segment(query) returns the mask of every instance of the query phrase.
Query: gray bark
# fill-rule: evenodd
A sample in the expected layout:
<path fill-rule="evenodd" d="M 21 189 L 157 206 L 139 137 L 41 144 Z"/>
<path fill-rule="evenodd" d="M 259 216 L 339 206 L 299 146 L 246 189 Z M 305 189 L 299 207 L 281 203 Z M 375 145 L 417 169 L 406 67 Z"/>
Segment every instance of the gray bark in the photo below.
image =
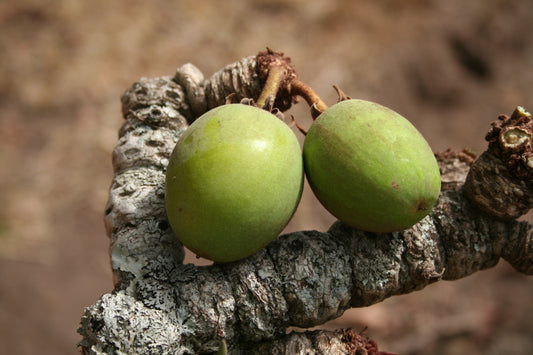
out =
<path fill-rule="evenodd" d="M 308 328 L 338 317 L 348 308 L 372 305 L 389 297 L 418 290 L 441 279 L 454 280 L 493 266 L 503 257 L 522 273 L 533 274 L 533 226 L 527 222 L 501 221 L 483 213 L 466 199 L 462 187 L 473 160 L 459 154 L 443 154 L 439 156 L 444 187 L 437 205 L 427 217 L 408 230 L 385 234 L 376 234 L 359 231 L 336 221 L 327 232 L 303 231 L 283 235 L 258 253 L 238 262 L 200 266 L 183 264 L 184 250 L 168 225 L 164 204 L 164 177 L 169 157 L 180 136 L 195 117 L 209 109 L 224 103 L 227 95 L 237 92 L 237 99 L 245 97 L 258 98 L 261 84 L 255 70 L 255 58 L 249 57 L 223 69 L 207 81 L 193 65 L 182 66 L 174 77 L 144 78 L 133 84 L 122 99 L 125 122 L 119 133 L 119 139 L 113 154 L 114 175 L 105 212 L 105 225 L 109 238 L 115 289 L 84 310 L 79 331 L 83 338 L 79 345 L 84 354 L 189 354 L 218 351 L 221 339 L 226 339 L 231 353 L 273 353 L 302 354 L 355 353 L 355 348 L 373 353 L 365 336 L 357 338 L 346 336 L 350 331 L 321 331 L 285 334 L 289 326 Z"/>

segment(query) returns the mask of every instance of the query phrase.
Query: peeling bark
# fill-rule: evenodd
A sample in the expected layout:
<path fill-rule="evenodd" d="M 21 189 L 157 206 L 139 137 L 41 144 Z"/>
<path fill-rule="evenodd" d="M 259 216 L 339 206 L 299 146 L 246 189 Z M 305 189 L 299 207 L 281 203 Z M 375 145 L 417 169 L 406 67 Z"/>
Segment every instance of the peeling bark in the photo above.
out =
<path fill-rule="evenodd" d="M 283 235 L 261 251 L 241 261 L 201 267 L 183 263 L 183 248 L 169 227 L 164 206 L 164 188 L 165 170 L 172 150 L 181 135 L 193 119 L 210 108 L 223 104 L 227 95 L 235 92 L 239 98 L 259 96 L 260 84 L 254 57 L 249 57 L 223 69 L 207 81 L 193 65 L 188 64 L 179 69 L 174 77 L 142 78 L 126 91 L 122 100 L 125 122 L 119 133 L 119 139 L 113 154 L 115 173 L 105 211 L 105 223 L 110 242 L 111 258 L 116 288 L 85 310 L 79 331 L 83 338 L 79 345 L 84 354 L 175 354 L 217 352 L 221 339 L 226 339 L 230 353 L 279 353 L 296 354 L 355 353 L 354 338 L 346 336 L 346 331 L 321 331 L 286 334 L 286 328 L 293 326 L 308 328 L 338 317 L 348 308 L 372 305 L 389 297 L 418 290 L 441 279 L 454 280 L 493 266 L 503 257 L 521 273 L 533 275 L 533 226 L 527 222 L 495 219 L 481 210 L 466 197 L 463 184 L 474 160 L 470 154 L 448 152 L 437 155 L 441 167 L 443 190 L 436 206 L 428 216 L 408 230 L 384 234 L 362 232 L 336 221 L 327 232 L 303 231 Z M 362 342 L 360 353 L 379 353 Z"/>

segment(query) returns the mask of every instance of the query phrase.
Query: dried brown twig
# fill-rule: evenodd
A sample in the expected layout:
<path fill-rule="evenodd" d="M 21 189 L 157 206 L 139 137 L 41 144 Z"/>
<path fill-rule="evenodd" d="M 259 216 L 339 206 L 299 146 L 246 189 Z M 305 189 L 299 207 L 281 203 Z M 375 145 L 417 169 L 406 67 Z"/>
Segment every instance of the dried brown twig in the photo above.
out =
<path fill-rule="evenodd" d="M 484 168 L 468 154 L 449 152 L 438 155 L 443 179 L 443 190 L 437 205 L 429 216 L 408 230 L 380 235 L 359 231 L 337 222 L 327 232 L 303 231 L 284 235 L 255 255 L 238 262 L 201 267 L 183 263 L 184 252 L 168 225 L 164 205 L 164 175 L 171 151 L 188 124 L 209 108 L 223 104 L 230 93 L 237 93 L 238 99 L 246 97 L 257 98 L 261 90 L 255 57 L 248 57 L 220 71 L 207 81 L 193 65 L 182 66 L 174 77 L 146 78 L 138 80 L 123 96 L 123 113 L 126 120 L 119 133 L 119 139 L 113 154 L 115 172 L 105 213 L 105 222 L 110 241 L 111 258 L 116 288 L 85 310 L 79 331 L 83 338 L 79 346 L 85 354 L 137 353 L 147 354 L 215 352 L 222 339 L 226 339 L 231 353 L 336 353 L 364 353 L 376 348 L 374 342 L 364 338 L 358 348 L 354 348 L 354 330 L 305 332 L 284 334 L 289 326 L 312 327 L 340 316 L 347 308 L 372 305 L 389 297 L 418 290 L 441 279 L 454 280 L 493 266 L 503 257 L 519 271 L 529 275 L 533 274 L 533 228 L 531 223 L 497 219 L 483 211 L 465 195 L 463 185 L 472 163 L 483 177 Z M 531 196 L 531 184 L 518 184 L 514 196 Z M 500 161 L 497 169 L 506 169 L 506 164 Z"/>

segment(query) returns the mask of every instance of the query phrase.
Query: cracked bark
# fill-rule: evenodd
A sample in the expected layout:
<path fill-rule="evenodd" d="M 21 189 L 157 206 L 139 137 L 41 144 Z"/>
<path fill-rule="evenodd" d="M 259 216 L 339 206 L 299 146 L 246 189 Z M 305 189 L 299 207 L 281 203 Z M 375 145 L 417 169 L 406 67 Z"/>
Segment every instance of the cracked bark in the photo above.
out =
<path fill-rule="evenodd" d="M 125 122 L 119 132 L 119 139 L 113 154 L 114 176 L 105 210 L 105 223 L 110 242 L 110 252 L 116 288 L 85 309 L 78 332 L 83 336 L 78 348 L 85 354 L 144 354 L 217 352 L 221 339 L 226 339 L 230 353 L 305 353 L 314 354 L 337 353 L 378 353 L 367 338 L 346 337 L 353 330 L 285 333 L 289 326 L 308 328 L 338 317 L 348 308 L 372 305 L 389 297 L 418 290 L 441 279 L 454 280 L 493 266 L 503 257 L 521 273 L 533 275 L 533 228 L 530 223 L 494 218 L 465 193 L 464 182 L 474 160 L 469 154 L 448 152 L 437 155 L 442 172 L 443 192 L 431 214 L 408 230 L 386 234 L 376 234 L 359 231 L 336 221 L 327 232 L 302 231 L 284 235 L 256 254 L 237 262 L 200 267 L 183 263 L 184 251 L 169 227 L 164 206 L 164 178 L 169 156 L 180 136 L 191 122 L 202 113 L 225 102 L 227 94 L 237 93 L 237 100 L 246 97 L 257 98 L 261 87 L 255 57 L 248 57 L 219 71 L 208 80 L 191 63 L 181 67 L 173 77 L 142 78 L 126 91 L 122 99 Z M 517 184 L 523 194 L 531 197 L 531 184 Z M 475 181 L 485 181 L 476 177 L 484 175 L 483 165 L 476 167 Z"/>

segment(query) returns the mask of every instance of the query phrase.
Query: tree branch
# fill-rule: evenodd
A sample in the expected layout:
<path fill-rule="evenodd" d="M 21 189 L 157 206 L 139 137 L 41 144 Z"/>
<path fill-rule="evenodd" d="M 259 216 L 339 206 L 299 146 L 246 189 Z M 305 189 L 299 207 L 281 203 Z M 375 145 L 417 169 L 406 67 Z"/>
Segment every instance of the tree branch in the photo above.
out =
<path fill-rule="evenodd" d="M 454 280 L 493 266 L 503 257 L 520 272 L 533 275 L 533 227 L 530 223 L 496 219 L 479 209 L 464 193 L 463 185 L 474 159 L 469 154 L 448 152 L 438 155 L 443 181 L 443 190 L 436 206 L 430 215 L 408 230 L 386 234 L 376 234 L 359 231 L 336 221 L 327 232 L 303 231 L 284 235 L 256 254 L 238 262 L 205 266 L 183 265 L 184 250 L 168 225 L 164 204 L 164 187 L 165 169 L 172 150 L 189 123 L 205 110 L 224 103 L 227 95 L 236 92 L 238 96 L 256 98 L 261 89 L 253 56 L 221 70 L 206 82 L 198 69 L 189 64 L 179 69 L 174 77 L 142 78 L 126 91 L 122 99 L 125 122 L 119 133 L 119 139 L 113 154 L 115 173 L 105 211 L 105 225 L 109 238 L 116 289 L 85 310 L 79 331 L 83 338 L 79 348 L 87 354 L 142 353 L 147 354 L 216 352 L 222 339 L 226 339 L 231 353 L 254 349 L 256 353 L 297 353 L 296 349 L 306 349 L 315 354 L 327 353 L 323 344 L 353 350 L 354 338 L 346 336 L 346 331 L 285 334 L 289 326 L 308 328 L 338 317 L 348 308 L 367 306 L 393 296 L 418 290 L 441 279 Z"/>

